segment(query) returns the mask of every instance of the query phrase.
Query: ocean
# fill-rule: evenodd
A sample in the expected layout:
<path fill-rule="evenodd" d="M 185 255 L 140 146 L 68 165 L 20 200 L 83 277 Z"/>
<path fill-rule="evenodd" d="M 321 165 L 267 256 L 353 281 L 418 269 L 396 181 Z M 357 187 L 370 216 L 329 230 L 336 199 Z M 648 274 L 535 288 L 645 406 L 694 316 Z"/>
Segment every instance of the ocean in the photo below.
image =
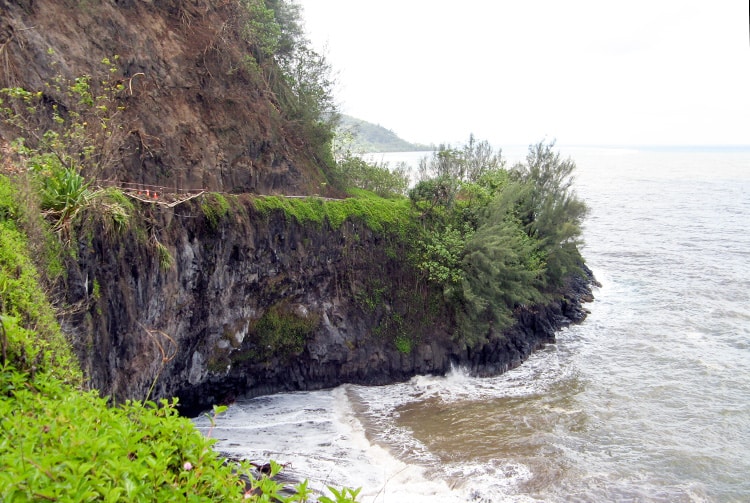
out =
<path fill-rule="evenodd" d="M 359 500 L 366 503 L 465 502 L 737 502 L 750 500 L 750 233 L 750 148 L 560 147 L 561 154 L 577 161 L 576 190 L 592 210 L 585 224 L 583 254 L 599 282 L 588 318 L 581 324 L 560 331 L 555 344 L 549 344 L 516 369 L 493 378 L 474 378 L 458 368 L 445 377 L 421 376 L 404 383 L 378 387 L 344 385 L 331 390 L 282 394 L 237 401 L 219 419 L 212 433 L 219 451 L 261 463 L 273 458 L 321 490 L 327 485 L 362 487 Z M 384 154 L 379 161 L 418 160 L 418 154 Z M 511 163 L 524 157 L 523 148 L 505 152 Z M 207 433 L 209 421 L 203 416 L 194 422 Z"/>

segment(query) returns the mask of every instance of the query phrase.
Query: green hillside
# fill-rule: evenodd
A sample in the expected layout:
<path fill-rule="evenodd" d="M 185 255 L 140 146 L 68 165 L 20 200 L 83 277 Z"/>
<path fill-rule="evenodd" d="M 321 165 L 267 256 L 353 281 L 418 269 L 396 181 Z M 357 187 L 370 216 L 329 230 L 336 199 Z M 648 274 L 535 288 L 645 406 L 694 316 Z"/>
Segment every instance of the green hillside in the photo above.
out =
<path fill-rule="evenodd" d="M 398 152 L 435 150 L 435 146 L 413 143 L 411 143 L 401 138 L 394 132 L 382 126 L 378 125 L 346 115 L 341 115 L 341 120 L 337 131 L 339 135 L 351 140 L 351 146 L 352 150 L 365 152 Z"/>

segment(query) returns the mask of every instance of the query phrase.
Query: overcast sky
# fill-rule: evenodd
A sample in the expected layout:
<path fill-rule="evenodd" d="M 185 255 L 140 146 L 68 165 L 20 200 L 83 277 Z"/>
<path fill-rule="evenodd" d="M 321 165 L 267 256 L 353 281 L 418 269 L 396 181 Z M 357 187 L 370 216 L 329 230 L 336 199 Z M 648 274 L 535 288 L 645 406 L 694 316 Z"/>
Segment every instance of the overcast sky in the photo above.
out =
<path fill-rule="evenodd" d="M 314 47 L 325 54 L 337 74 L 337 97 L 342 112 L 386 127 L 407 140 L 427 143 L 464 142 L 470 134 L 498 145 L 530 144 L 543 139 L 556 139 L 561 145 L 615 145 L 750 144 L 750 38 L 747 0 L 631 0 L 624 2 L 599 0 L 297 0 L 304 10 L 305 27 Z"/>

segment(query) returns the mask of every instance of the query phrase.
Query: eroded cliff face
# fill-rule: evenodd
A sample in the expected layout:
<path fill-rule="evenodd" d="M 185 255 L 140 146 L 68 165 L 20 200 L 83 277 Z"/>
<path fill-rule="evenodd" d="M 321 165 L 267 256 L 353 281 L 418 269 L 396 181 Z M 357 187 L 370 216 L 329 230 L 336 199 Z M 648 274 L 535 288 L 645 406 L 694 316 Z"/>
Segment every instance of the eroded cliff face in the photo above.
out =
<path fill-rule="evenodd" d="M 97 231 L 80 245 L 77 262 L 69 277 L 70 304 L 86 306 L 65 325 L 73 337 L 92 386 L 117 399 L 146 397 L 152 385 L 151 398 L 178 396 L 186 413 L 195 413 L 243 394 L 256 395 L 285 390 L 319 389 L 344 383 L 381 384 L 407 379 L 417 374 L 444 373 L 454 365 L 468 366 L 476 374 L 495 374 L 517 365 L 539 346 L 554 339 L 555 329 L 584 317 L 579 301 L 590 292 L 585 282 L 570 287 L 565 297 L 542 308 L 519 312 L 519 324 L 507 333 L 492 335 L 486 343 L 470 350 L 452 339 L 451 312 L 439 303 L 439 295 L 419 283 L 400 246 L 386 231 L 375 233 L 357 221 L 347 221 L 338 229 L 316 224 L 301 225 L 280 211 L 258 214 L 249 198 L 235 199 L 228 214 L 213 225 L 195 201 L 171 209 L 154 206 L 147 209 L 160 241 L 174 257 L 174 263 L 165 269 L 153 247 L 153 240 L 135 231 L 114 240 Z M 302 340 L 282 343 L 263 337 L 258 322 L 271 312 L 304 326 Z M 406 337 L 407 347 L 398 344 L 399 337 Z"/>
<path fill-rule="evenodd" d="M 31 90 L 44 89 L 46 102 L 65 109 L 73 107 L 70 97 L 46 85 L 59 76 L 69 80 L 86 75 L 95 79 L 108 78 L 109 69 L 100 62 L 118 56 L 113 77 L 126 86 L 120 96 L 126 109 L 116 119 L 123 128 L 119 144 L 114 146 L 116 159 L 94 176 L 103 181 L 148 184 L 187 190 L 201 189 L 238 193 L 324 194 L 329 189 L 320 170 L 321 163 L 299 124 L 284 117 L 270 87 L 258 73 L 247 69 L 251 48 L 243 35 L 241 7 L 237 1 L 193 0 L 119 0 L 115 1 L 33 0 L 16 1 L 0 0 L 0 88 L 16 86 Z"/>
<path fill-rule="evenodd" d="M 122 141 L 114 146 L 115 160 L 93 175 L 97 182 L 151 184 L 182 191 L 200 189 L 235 195 L 226 214 L 207 212 L 217 197 L 207 194 L 173 207 L 137 202 L 128 230 L 116 232 L 94 219 L 79 223 L 69 259 L 63 326 L 72 339 L 91 386 L 116 400 L 179 396 L 185 413 L 192 414 L 241 395 L 321 388 L 345 383 L 385 384 L 425 373 L 445 373 L 453 365 L 465 365 L 478 374 L 495 374 L 517 365 L 539 346 L 554 339 L 555 329 L 585 316 L 579 302 L 590 294 L 585 280 L 571 283 L 562 298 L 545 306 L 517 311 L 519 323 L 504 334 L 490 334 L 485 343 L 469 349 L 453 338 L 455 319 L 444 299 L 411 268 L 403 242 L 385 230 L 375 232 L 355 218 L 334 229 L 329 224 L 299 223 L 281 211 L 258 212 L 249 194 L 324 194 L 330 190 L 318 152 L 296 122 L 286 119 L 267 83 L 244 66 L 250 50 L 238 24 L 238 2 L 222 0 L 116 0 L 110 1 L 0 0 L 0 85 L 40 89 L 58 74 L 67 79 L 101 73 L 100 61 L 118 55 L 113 74 L 123 84 Z M 47 88 L 43 101 L 66 109 L 74 106 L 66 94 Z M 0 148 L 14 139 L 0 126 Z"/>

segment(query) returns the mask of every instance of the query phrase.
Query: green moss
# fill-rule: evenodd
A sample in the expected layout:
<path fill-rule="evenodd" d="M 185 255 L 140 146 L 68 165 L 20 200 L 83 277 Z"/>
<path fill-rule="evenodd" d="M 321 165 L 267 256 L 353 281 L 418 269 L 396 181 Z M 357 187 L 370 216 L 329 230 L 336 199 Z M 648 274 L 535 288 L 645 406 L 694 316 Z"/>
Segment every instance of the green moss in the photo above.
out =
<path fill-rule="evenodd" d="M 202 196 L 200 207 L 209 224 L 212 229 L 217 229 L 221 220 L 227 216 L 231 207 L 229 202 L 222 194 L 216 193 L 210 193 Z"/>
<path fill-rule="evenodd" d="M 315 315 L 310 315 L 303 317 L 291 311 L 282 303 L 272 307 L 259 319 L 250 325 L 249 349 L 232 354 L 233 361 L 251 360 L 266 361 L 273 357 L 286 358 L 300 354 L 303 350 L 306 342 L 319 325 L 319 317 Z"/>
<path fill-rule="evenodd" d="M 288 219 L 293 219 L 302 224 L 309 223 L 321 224 L 326 220 L 333 229 L 339 229 L 348 219 L 357 219 L 363 221 L 368 228 L 376 232 L 390 232 L 407 237 L 409 229 L 413 228 L 415 220 L 409 201 L 405 198 L 393 199 L 386 199 L 369 192 L 361 190 L 355 190 L 352 197 L 340 200 L 327 200 L 315 197 L 303 198 L 290 198 L 278 196 L 266 196 L 254 198 L 253 205 L 259 213 L 267 215 L 274 211 L 282 211 Z"/>
<path fill-rule="evenodd" d="M 300 223 L 314 223 L 319 225 L 323 223 L 326 217 L 326 210 L 324 200 L 312 197 L 306 198 L 291 198 L 280 196 L 265 196 L 253 199 L 253 205 L 258 212 L 264 215 L 268 215 L 274 211 L 281 211 L 289 219 L 293 219 Z"/>
<path fill-rule="evenodd" d="M 402 334 L 400 334 L 395 338 L 394 343 L 398 351 L 404 354 L 410 354 L 412 350 L 412 343 L 411 339 L 407 336 Z"/>

